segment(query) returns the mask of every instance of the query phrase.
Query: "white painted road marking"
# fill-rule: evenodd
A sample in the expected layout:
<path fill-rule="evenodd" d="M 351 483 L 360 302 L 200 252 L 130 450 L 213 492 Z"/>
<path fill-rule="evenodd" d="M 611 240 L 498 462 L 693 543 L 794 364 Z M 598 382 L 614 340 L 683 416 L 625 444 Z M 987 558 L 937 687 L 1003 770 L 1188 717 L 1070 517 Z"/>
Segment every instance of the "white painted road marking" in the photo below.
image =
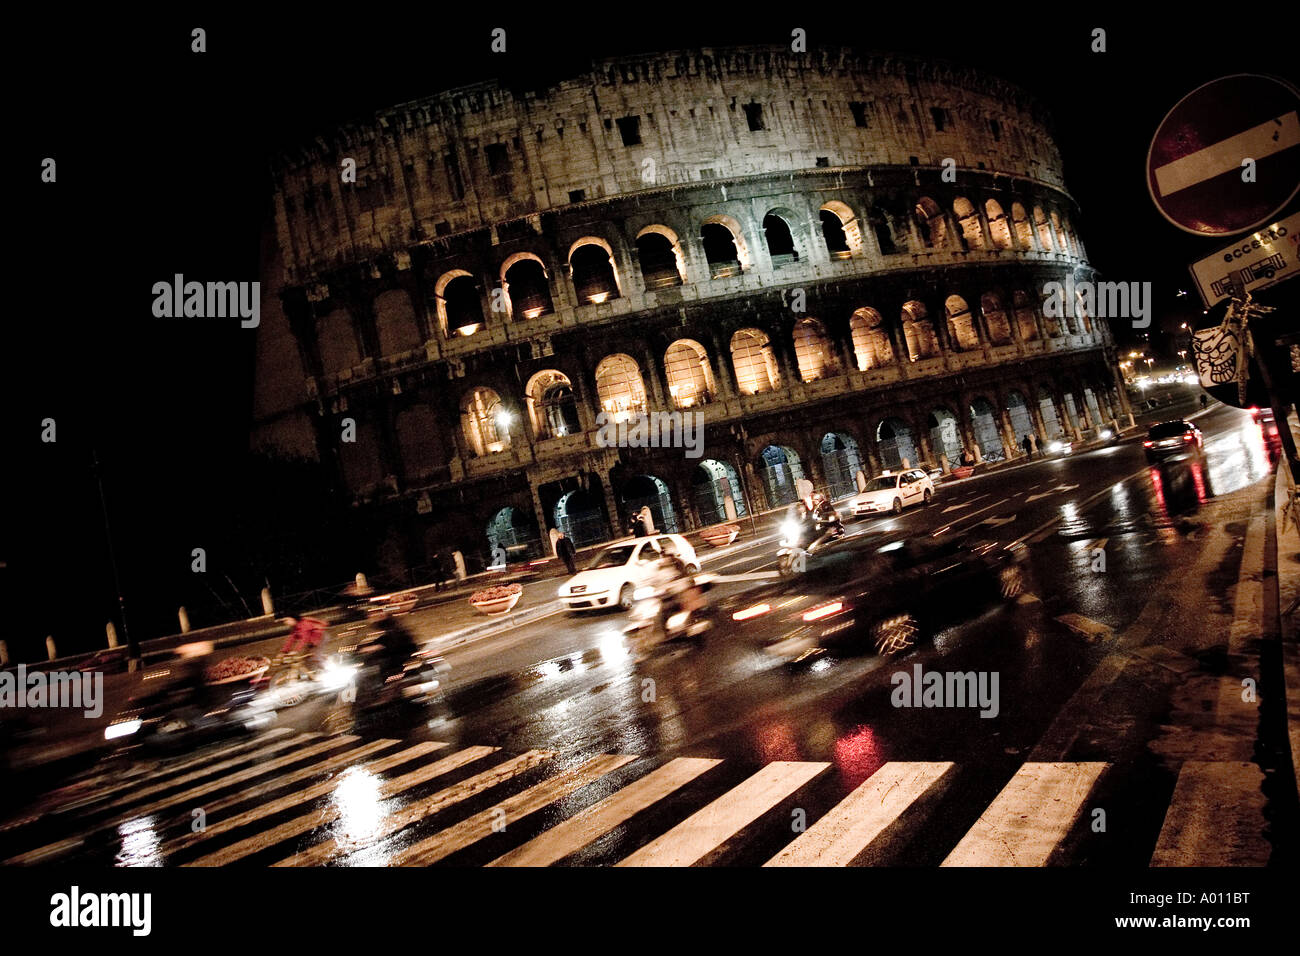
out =
<path fill-rule="evenodd" d="M 827 769 L 831 764 L 824 762 L 792 762 L 781 761 L 771 763 L 670 830 L 617 864 L 621 866 L 692 866 Z"/>
<path fill-rule="evenodd" d="M 503 821 L 510 825 L 555 802 L 562 799 L 613 771 L 637 759 L 636 755 L 600 755 L 541 782 L 425 839 L 411 845 L 388 859 L 385 865 L 394 866 L 412 865 L 428 866 L 497 832 L 498 822 Z"/>
<path fill-rule="evenodd" d="M 298 780 L 333 770 L 396 744 L 394 740 L 381 740 L 346 752 L 319 764 L 315 764 L 285 778 L 278 778 L 261 787 L 239 793 L 203 808 L 213 822 L 197 833 L 187 833 L 162 846 L 162 854 L 167 857 L 187 847 L 317 798 L 333 791 L 344 778 L 335 776 L 230 817 L 218 818 L 218 812 L 228 806 L 264 795 Z M 389 756 L 361 765 L 362 771 L 369 774 L 381 773 L 428 753 L 449 746 L 438 742 L 423 742 Z"/>
<path fill-rule="evenodd" d="M 1182 766 L 1151 861 L 1150 866 L 1262 866 L 1268 863 L 1272 848 L 1261 831 L 1265 798 L 1263 794 L 1264 775 L 1257 765 L 1247 762 L 1205 762 L 1187 761 Z"/>
<path fill-rule="evenodd" d="M 944 861 L 942 866 L 1044 866 L 1056 847 L 1067 837 L 1084 808 L 1085 801 L 1108 764 L 1100 762 L 1076 763 L 1025 763 Z"/>
<path fill-rule="evenodd" d="M 764 866 L 849 866 L 876 844 L 898 836 L 900 831 L 918 822 L 919 808 L 942 792 L 952 782 L 955 764 L 951 762 L 889 762 L 823 816 L 810 828 L 769 861 Z"/>
<path fill-rule="evenodd" d="M 321 865 L 334 857 L 371 846 L 417 822 L 511 779 L 553 758 L 554 751 L 531 750 L 442 790 L 413 802 L 388 815 L 377 825 L 358 837 L 343 836 L 330 839 L 272 865 L 277 867 Z M 380 800 L 416 785 L 415 780 L 419 771 L 396 779 L 381 787 L 378 796 Z M 331 822 L 341 816 L 341 811 L 332 808 L 328 814 Z M 316 821 L 313 825 L 323 825 L 320 815 L 309 815 L 305 819 Z M 447 767 L 434 776 L 447 772 L 452 767 Z M 453 755 L 445 761 L 453 761 L 458 755 Z"/>
<path fill-rule="evenodd" d="M 636 814 L 722 762 L 717 759 L 681 757 L 673 760 L 514 850 L 492 861 L 488 866 L 547 866 L 590 844 L 626 821 Z"/>
<path fill-rule="evenodd" d="M 307 833 L 318 827 L 325 827 L 342 816 L 339 808 L 331 807 L 319 812 L 310 812 L 290 820 L 268 831 L 260 832 L 184 865 L 194 867 L 224 865 L 293 837 Z M 379 797 L 386 798 L 494 752 L 499 748 L 489 747 L 470 747 L 387 782 L 380 787 Z M 284 800 L 293 800 L 292 806 L 299 802 L 292 795 Z"/>

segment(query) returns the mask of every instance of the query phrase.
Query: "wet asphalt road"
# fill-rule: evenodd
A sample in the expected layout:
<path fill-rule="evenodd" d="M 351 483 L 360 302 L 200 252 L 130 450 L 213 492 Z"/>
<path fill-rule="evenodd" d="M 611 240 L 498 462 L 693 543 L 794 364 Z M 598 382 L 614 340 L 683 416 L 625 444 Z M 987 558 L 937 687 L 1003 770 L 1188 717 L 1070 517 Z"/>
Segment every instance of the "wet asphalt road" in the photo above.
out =
<path fill-rule="evenodd" d="M 1246 520 L 1261 510 L 1270 463 L 1259 429 L 1245 412 L 1217 406 L 1197 420 L 1205 435 L 1204 459 L 1148 467 L 1139 439 L 1057 460 L 1039 461 L 939 487 L 933 505 L 848 528 L 919 534 L 978 525 L 982 537 L 1029 546 L 1029 593 L 1018 600 L 971 608 L 967 617 L 900 658 L 852 656 L 791 668 L 767 656 L 732 622 L 710 633 L 703 648 L 672 650 L 637 662 L 623 633 L 621 614 L 560 615 L 447 652 L 451 669 L 442 706 L 415 713 L 360 716 L 331 700 L 309 702 L 278 714 L 278 733 L 344 731 L 348 736 L 297 738 L 267 752 L 292 780 L 258 776 L 234 757 L 187 789 L 156 783 L 152 802 L 123 790 L 108 809 L 96 804 L 0 834 L 0 859 L 52 845 L 55 857 L 123 865 L 190 862 L 485 863 L 531 842 L 580 811 L 619 794 L 653 771 L 682 775 L 667 797 L 638 803 L 627 819 L 562 844 L 566 864 L 611 864 L 636 853 L 656 863 L 657 838 L 689 819 L 697 831 L 710 822 L 691 815 L 723 796 L 731 820 L 677 862 L 762 865 L 801 832 L 797 821 L 815 822 L 882 768 L 953 763 L 949 773 L 914 804 L 925 809 L 923 824 L 901 818 L 870 861 L 940 864 L 1028 760 L 1106 761 L 1111 766 L 1095 792 L 1132 810 L 1117 827 L 1126 837 L 1100 848 L 1071 832 L 1057 842 L 1052 862 L 1148 864 L 1179 761 L 1152 757 L 1150 745 L 1171 707 L 1139 687 L 1122 704 L 1134 713 L 1118 732 L 1071 740 L 1054 721 L 1117 640 L 1139 624 L 1154 643 L 1198 640 L 1197 652 L 1227 641 L 1220 622 L 1198 634 L 1197 606 L 1229 611 L 1242 550 L 1228 548 L 1195 580 L 1189 577 L 1216 532 L 1240 543 Z M 971 708 L 897 708 L 891 703 L 892 675 L 915 667 L 997 674 L 998 714 L 988 719 Z M 445 773 L 422 778 L 418 761 L 383 764 L 388 776 L 358 771 L 348 753 L 382 756 L 423 743 L 439 748 L 416 758 L 449 760 Z M 773 570 L 776 546 L 771 540 L 705 563 L 705 570 L 727 576 Z M 188 835 L 196 808 L 212 821 L 252 812 L 209 840 Z M 762 795 L 727 796 L 759 772 L 785 775 Z M 172 764 L 128 764 L 145 780 L 172 773 Z M 753 585 L 746 581 L 719 585 L 715 599 Z M 593 767 L 602 754 L 625 758 Z"/>

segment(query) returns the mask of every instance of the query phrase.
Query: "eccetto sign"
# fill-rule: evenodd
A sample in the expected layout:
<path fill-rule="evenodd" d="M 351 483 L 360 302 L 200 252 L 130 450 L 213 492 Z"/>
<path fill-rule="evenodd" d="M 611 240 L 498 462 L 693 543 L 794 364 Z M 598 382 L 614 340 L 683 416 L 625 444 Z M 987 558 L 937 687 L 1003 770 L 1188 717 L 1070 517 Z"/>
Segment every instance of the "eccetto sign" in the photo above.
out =
<path fill-rule="evenodd" d="M 1277 283 L 1300 273 L 1300 212 L 1237 239 L 1229 246 L 1192 264 L 1190 269 L 1199 293 L 1207 308 L 1230 297 L 1234 274 L 1239 278 L 1244 289 L 1253 292 Z"/>

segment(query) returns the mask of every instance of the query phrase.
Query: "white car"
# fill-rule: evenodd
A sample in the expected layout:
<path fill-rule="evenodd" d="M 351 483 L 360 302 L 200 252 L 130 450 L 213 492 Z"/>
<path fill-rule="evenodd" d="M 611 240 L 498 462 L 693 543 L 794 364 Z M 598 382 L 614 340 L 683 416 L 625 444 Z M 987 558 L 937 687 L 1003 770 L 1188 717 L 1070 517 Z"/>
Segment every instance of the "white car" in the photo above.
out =
<path fill-rule="evenodd" d="M 689 542 L 678 533 L 620 540 L 607 546 L 596 553 L 586 568 L 560 586 L 557 597 L 571 611 L 617 606 L 624 610 L 632 608 L 634 591 L 653 573 L 656 563 L 666 550 L 671 550 L 684 562 L 691 573 L 699 573 L 699 564 L 695 551 Z"/>
<path fill-rule="evenodd" d="M 853 517 L 861 517 L 888 512 L 898 514 L 907 506 L 915 504 L 928 504 L 934 495 L 934 484 L 930 476 L 922 469 L 912 469 L 899 472 L 885 471 L 868 482 L 864 491 L 852 497 L 848 503 Z"/>

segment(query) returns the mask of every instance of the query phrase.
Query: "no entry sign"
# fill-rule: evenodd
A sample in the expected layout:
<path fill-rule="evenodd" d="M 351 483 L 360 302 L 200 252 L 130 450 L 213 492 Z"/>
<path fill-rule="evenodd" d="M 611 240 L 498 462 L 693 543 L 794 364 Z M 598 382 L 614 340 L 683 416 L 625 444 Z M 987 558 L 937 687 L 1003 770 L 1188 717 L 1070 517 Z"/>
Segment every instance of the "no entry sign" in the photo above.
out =
<path fill-rule="evenodd" d="M 1237 74 L 1210 82 L 1189 93 L 1169 112 L 1156 131 L 1147 158 L 1147 185 L 1158 208 L 1166 218 L 1185 231 L 1208 236 L 1233 235 L 1272 220 L 1300 189 L 1300 92 L 1282 80 L 1256 74 Z"/>

